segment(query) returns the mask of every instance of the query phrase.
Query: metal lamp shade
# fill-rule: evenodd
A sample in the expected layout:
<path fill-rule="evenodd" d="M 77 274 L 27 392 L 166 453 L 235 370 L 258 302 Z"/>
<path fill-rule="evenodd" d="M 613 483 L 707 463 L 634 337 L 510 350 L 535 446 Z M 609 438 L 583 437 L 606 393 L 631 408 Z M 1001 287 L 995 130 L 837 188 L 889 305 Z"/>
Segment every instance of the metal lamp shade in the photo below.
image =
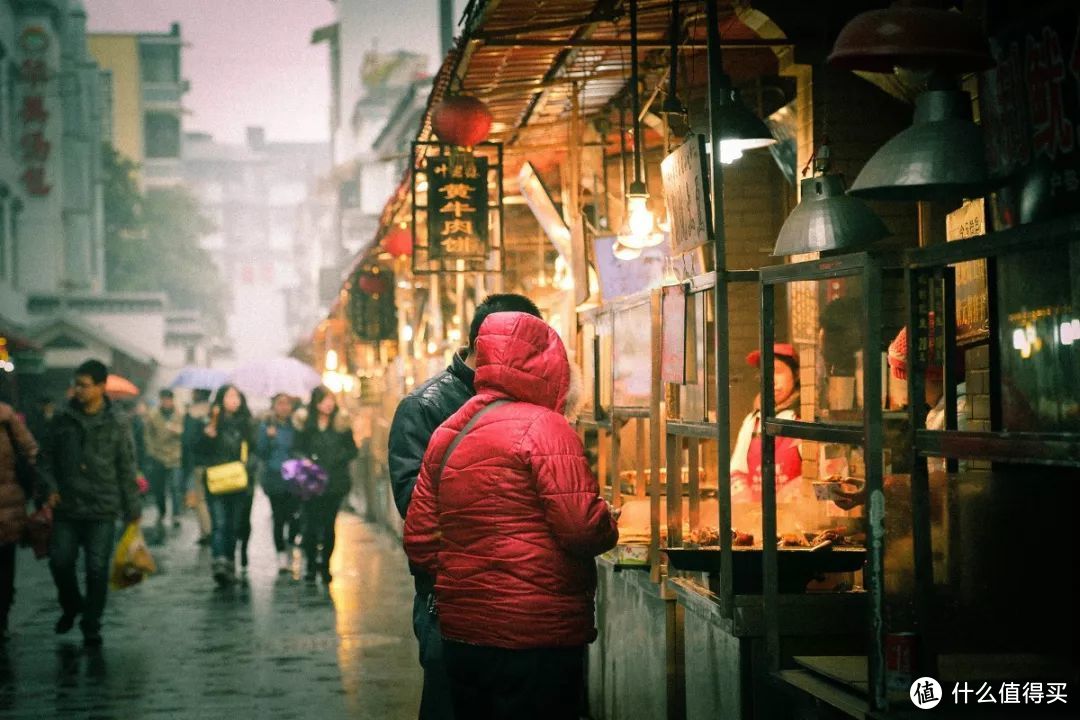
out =
<path fill-rule="evenodd" d="M 773 256 L 783 256 L 811 252 L 859 250 L 889 235 L 889 231 L 877 215 L 859 199 L 845 194 L 843 178 L 836 173 L 801 180 L 801 199 L 780 230 Z"/>
<path fill-rule="evenodd" d="M 722 130 L 720 140 L 724 145 L 737 148 L 741 151 L 750 150 L 768 146 L 777 142 L 764 121 L 751 111 L 741 100 L 737 91 L 732 90 L 730 100 L 720 107 L 720 119 Z"/>
<path fill-rule="evenodd" d="M 991 67 L 993 63 L 988 42 L 979 25 L 963 14 L 935 8 L 894 6 L 889 8 L 867 11 L 853 18 L 840 32 L 828 60 L 831 65 L 843 69 L 885 73 L 893 72 L 896 67 L 932 69 L 950 73 L 976 72 Z"/>
<path fill-rule="evenodd" d="M 947 201 L 984 195 L 992 186 L 985 157 L 985 146 L 982 131 L 971 119 L 970 99 L 966 92 L 952 90 L 929 90 L 917 97 L 913 125 L 890 140 L 871 157 L 849 190 L 849 194 L 869 199 L 900 202 L 929 201 Z"/>

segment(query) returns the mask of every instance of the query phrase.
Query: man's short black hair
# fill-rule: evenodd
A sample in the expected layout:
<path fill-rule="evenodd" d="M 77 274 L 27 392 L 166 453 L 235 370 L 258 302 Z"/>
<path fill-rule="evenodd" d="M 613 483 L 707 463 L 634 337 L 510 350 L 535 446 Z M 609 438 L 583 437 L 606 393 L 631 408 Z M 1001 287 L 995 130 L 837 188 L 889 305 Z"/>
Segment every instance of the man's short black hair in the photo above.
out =
<path fill-rule="evenodd" d="M 532 300 L 522 295 L 509 293 L 488 295 L 477 307 L 471 322 L 469 338 L 469 347 L 474 348 L 477 336 L 484 320 L 491 314 L 501 312 L 520 312 L 529 314 L 542 319 L 541 312 Z"/>
<path fill-rule="evenodd" d="M 192 401 L 196 403 L 209 402 L 212 392 L 208 389 L 198 388 L 193 390 L 192 397 Z"/>
<path fill-rule="evenodd" d="M 96 384 L 102 384 L 106 383 L 108 375 L 108 370 L 106 365 L 100 361 L 95 359 L 91 359 L 84 362 L 76 368 L 73 374 L 75 377 L 82 376 L 88 376 Z"/>
<path fill-rule="evenodd" d="M 174 392 L 168 388 L 164 388 L 159 391 L 159 398 L 161 399 L 174 398 Z"/>

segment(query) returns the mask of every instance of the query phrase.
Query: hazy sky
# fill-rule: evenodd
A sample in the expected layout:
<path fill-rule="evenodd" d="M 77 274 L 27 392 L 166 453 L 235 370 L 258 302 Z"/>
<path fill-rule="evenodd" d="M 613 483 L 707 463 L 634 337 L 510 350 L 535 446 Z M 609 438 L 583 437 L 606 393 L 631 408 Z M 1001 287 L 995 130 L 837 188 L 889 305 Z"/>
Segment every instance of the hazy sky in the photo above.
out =
<path fill-rule="evenodd" d="M 187 44 L 182 57 L 182 74 L 192 85 L 183 102 L 190 113 L 184 120 L 185 130 L 209 131 L 219 140 L 241 142 L 246 125 L 264 125 L 268 140 L 326 140 L 328 136 L 329 80 L 327 45 L 309 45 L 312 30 L 335 21 L 335 4 L 329 0 L 85 0 L 90 32 L 168 31 L 171 21 L 181 22 L 181 34 Z M 381 51 L 403 48 L 431 55 L 430 69 L 437 67 L 437 0 L 337 0 L 362 5 L 371 20 L 361 31 L 367 43 L 376 42 Z"/>

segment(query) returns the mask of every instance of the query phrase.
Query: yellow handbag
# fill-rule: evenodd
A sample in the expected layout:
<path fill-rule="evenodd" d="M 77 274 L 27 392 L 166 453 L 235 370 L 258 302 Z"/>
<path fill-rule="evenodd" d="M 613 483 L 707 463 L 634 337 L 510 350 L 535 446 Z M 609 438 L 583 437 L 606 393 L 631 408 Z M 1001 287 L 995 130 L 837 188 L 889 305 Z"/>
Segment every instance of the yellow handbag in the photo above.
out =
<path fill-rule="evenodd" d="M 247 469 L 248 445 L 246 441 L 241 445 L 241 460 L 208 467 L 206 471 L 207 490 L 212 495 L 218 495 L 236 493 L 247 489 L 249 481 Z"/>

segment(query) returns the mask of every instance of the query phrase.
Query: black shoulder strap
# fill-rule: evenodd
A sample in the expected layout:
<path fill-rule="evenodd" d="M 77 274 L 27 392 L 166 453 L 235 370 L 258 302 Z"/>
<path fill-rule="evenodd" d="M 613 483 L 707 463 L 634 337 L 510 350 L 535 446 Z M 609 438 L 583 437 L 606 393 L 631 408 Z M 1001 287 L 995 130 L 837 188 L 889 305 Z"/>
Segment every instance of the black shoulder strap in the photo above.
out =
<path fill-rule="evenodd" d="M 441 481 L 441 477 L 449 459 L 460 443 L 475 425 L 481 417 L 491 410 L 511 402 L 510 400 L 503 399 L 497 400 L 486 406 L 476 413 L 462 429 L 448 447 L 441 463 L 437 474 L 433 480 L 437 483 Z"/>

